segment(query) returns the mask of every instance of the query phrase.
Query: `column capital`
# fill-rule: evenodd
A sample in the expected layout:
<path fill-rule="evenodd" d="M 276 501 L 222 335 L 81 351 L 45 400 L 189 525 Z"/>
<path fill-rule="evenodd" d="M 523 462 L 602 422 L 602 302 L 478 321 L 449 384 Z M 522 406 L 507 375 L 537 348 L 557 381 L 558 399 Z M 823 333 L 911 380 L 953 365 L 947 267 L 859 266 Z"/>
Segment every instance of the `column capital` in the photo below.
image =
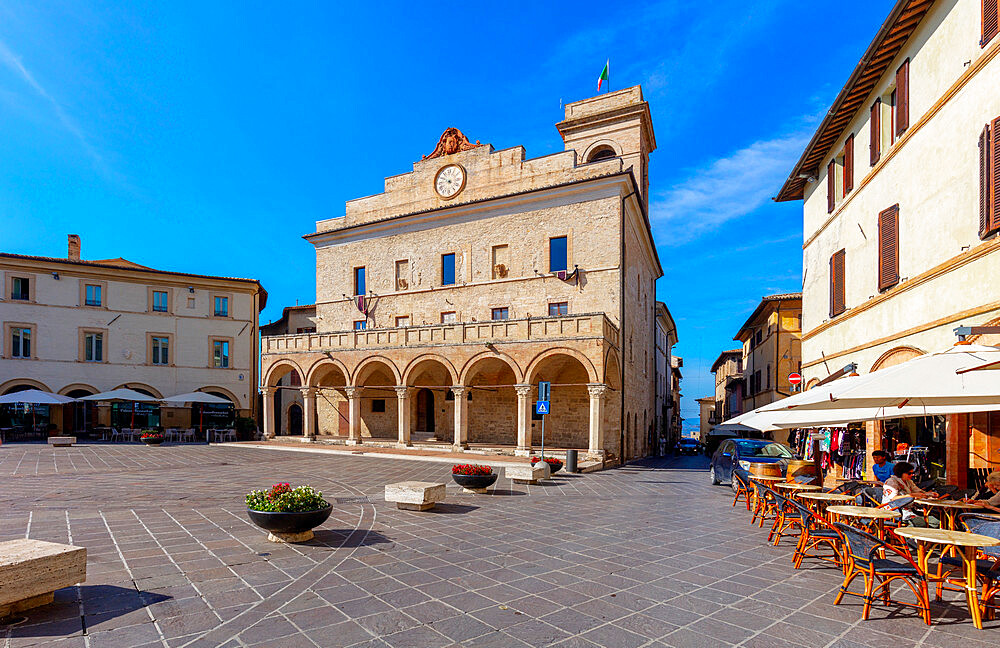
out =
<path fill-rule="evenodd" d="M 467 387 L 463 385 L 455 385 L 450 388 L 453 393 L 456 397 L 461 397 L 466 391 Z"/>
<path fill-rule="evenodd" d="M 516 392 L 518 396 L 523 397 L 530 396 L 532 385 L 530 384 L 515 384 L 514 387 Z"/>
<path fill-rule="evenodd" d="M 354 386 L 347 386 L 343 388 L 345 393 L 348 398 L 352 400 L 357 398 L 360 396 L 361 388 Z"/>
<path fill-rule="evenodd" d="M 404 399 L 408 397 L 410 393 L 411 387 L 406 385 L 398 385 L 394 387 L 398 399 Z"/>
<path fill-rule="evenodd" d="M 299 390 L 304 398 L 315 398 L 316 394 L 318 393 L 318 389 L 315 387 L 301 387 Z"/>
<path fill-rule="evenodd" d="M 588 392 L 591 397 L 601 397 L 605 395 L 609 387 L 605 384 L 597 383 L 589 383 L 587 386 Z"/>
<path fill-rule="evenodd" d="M 266 386 L 261 389 L 263 396 L 272 396 L 277 392 L 277 388 L 273 386 Z"/>

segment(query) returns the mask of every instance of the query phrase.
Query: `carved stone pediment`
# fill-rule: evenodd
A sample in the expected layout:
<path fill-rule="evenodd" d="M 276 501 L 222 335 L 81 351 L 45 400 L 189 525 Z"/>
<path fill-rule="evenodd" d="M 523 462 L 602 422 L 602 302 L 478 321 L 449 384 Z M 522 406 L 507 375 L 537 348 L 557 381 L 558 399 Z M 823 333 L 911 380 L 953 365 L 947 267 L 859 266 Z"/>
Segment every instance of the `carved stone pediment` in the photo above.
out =
<path fill-rule="evenodd" d="M 421 160 L 426 160 L 453 154 L 458 152 L 470 150 L 483 145 L 477 140 L 473 145 L 469 140 L 458 128 L 450 127 L 444 131 L 435 149 L 431 154 L 423 156 Z"/>

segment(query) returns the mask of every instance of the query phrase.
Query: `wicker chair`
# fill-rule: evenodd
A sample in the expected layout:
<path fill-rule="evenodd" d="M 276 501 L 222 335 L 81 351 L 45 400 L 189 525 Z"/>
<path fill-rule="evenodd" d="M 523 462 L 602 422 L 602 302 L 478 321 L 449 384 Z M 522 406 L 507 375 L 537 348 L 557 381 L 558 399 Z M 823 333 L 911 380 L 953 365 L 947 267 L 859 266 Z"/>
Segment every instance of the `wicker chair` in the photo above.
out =
<path fill-rule="evenodd" d="M 799 519 L 795 511 L 791 506 L 790 499 L 785 497 L 770 489 L 767 489 L 774 500 L 776 512 L 775 517 L 768 539 L 775 547 L 784 535 L 799 526 Z"/>
<path fill-rule="evenodd" d="M 895 602 L 899 604 L 918 608 L 926 624 L 931 624 L 927 578 L 908 554 L 880 540 L 875 536 L 862 530 L 843 523 L 834 523 L 835 527 L 840 534 L 842 543 L 842 555 L 847 562 L 844 581 L 833 605 L 838 605 L 845 594 L 861 596 L 864 601 L 862 613 L 862 620 L 868 619 L 872 603 L 878 598 L 885 604 L 893 604 L 889 584 L 896 580 L 902 580 L 914 594 L 917 604 Z M 863 576 L 865 587 L 863 595 L 848 590 L 850 583 L 859 575 Z M 889 552 L 903 559 L 898 560 L 882 557 Z"/>
<path fill-rule="evenodd" d="M 980 547 L 978 552 L 981 558 L 977 558 L 977 577 L 982 585 L 981 598 L 988 618 L 992 619 L 997 608 L 995 600 L 1000 591 L 1000 547 Z M 976 513 L 963 513 L 958 516 L 959 527 L 963 526 L 968 532 L 1000 539 L 1000 519 L 987 515 Z M 962 559 L 956 556 L 943 555 L 940 559 L 937 575 L 940 577 L 949 572 L 963 569 Z M 936 598 L 940 600 L 944 582 L 938 582 Z"/>
<path fill-rule="evenodd" d="M 788 500 L 799 518 L 799 525 L 801 529 L 801 534 L 793 556 L 794 569 L 799 569 L 804 558 L 815 558 L 833 563 L 843 570 L 844 565 L 840 553 L 840 535 L 831 525 L 795 500 Z M 808 553 L 820 548 L 824 544 L 829 546 L 832 551 L 832 555 L 825 555 L 818 553 Z"/>
<path fill-rule="evenodd" d="M 751 520 L 751 525 L 756 523 L 762 529 L 765 519 L 774 519 L 777 515 L 776 503 L 774 497 L 774 492 L 770 489 L 757 482 L 751 481 L 755 494 L 755 498 L 753 514 Z"/>
<path fill-rule="evenodd" d="M 751 509 L 750 501 L 751 497 L 751 488 L 749 485 L 749 475 L 747 471 L 741 468 L 736 468 L 732 474 L 732 482 L 735 493 L 733 504 L 734 509 L 741 497 L 743 497 L 748 513 Z"/>

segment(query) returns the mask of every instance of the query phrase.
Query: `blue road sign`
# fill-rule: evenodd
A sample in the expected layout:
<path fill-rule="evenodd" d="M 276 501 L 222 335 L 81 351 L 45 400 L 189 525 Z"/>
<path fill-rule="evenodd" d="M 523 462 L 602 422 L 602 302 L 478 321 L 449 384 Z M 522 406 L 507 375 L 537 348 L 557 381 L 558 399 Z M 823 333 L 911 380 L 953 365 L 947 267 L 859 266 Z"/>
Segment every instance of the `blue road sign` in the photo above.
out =
<path fill-rule="evenodd" d="M 549 401 L 550 397 L 551 385 L 549 381 L 539 381 L 537 389 L 538 393 L 537 397 L 539 401 Z"/>
<path fill-rule="evenodd" d="M 540 415 L 544 415 L 549 413 L 549 401 L 545 400 L 541 400 L 536 402 L 536 414 Z"/>

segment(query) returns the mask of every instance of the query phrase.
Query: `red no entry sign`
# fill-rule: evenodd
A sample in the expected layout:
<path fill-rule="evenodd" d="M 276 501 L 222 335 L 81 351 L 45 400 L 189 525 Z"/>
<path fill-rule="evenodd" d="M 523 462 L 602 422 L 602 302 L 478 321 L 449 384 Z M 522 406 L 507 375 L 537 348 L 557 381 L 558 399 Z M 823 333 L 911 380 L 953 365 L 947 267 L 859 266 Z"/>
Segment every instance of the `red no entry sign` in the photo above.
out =
<path fill-rule="evenodd" d="M 801 374 L 797 373 L 792 373 L 788 376 L 788 380 L 791 385 L 796 385 L 801 384 L 802 380 Z"/>

